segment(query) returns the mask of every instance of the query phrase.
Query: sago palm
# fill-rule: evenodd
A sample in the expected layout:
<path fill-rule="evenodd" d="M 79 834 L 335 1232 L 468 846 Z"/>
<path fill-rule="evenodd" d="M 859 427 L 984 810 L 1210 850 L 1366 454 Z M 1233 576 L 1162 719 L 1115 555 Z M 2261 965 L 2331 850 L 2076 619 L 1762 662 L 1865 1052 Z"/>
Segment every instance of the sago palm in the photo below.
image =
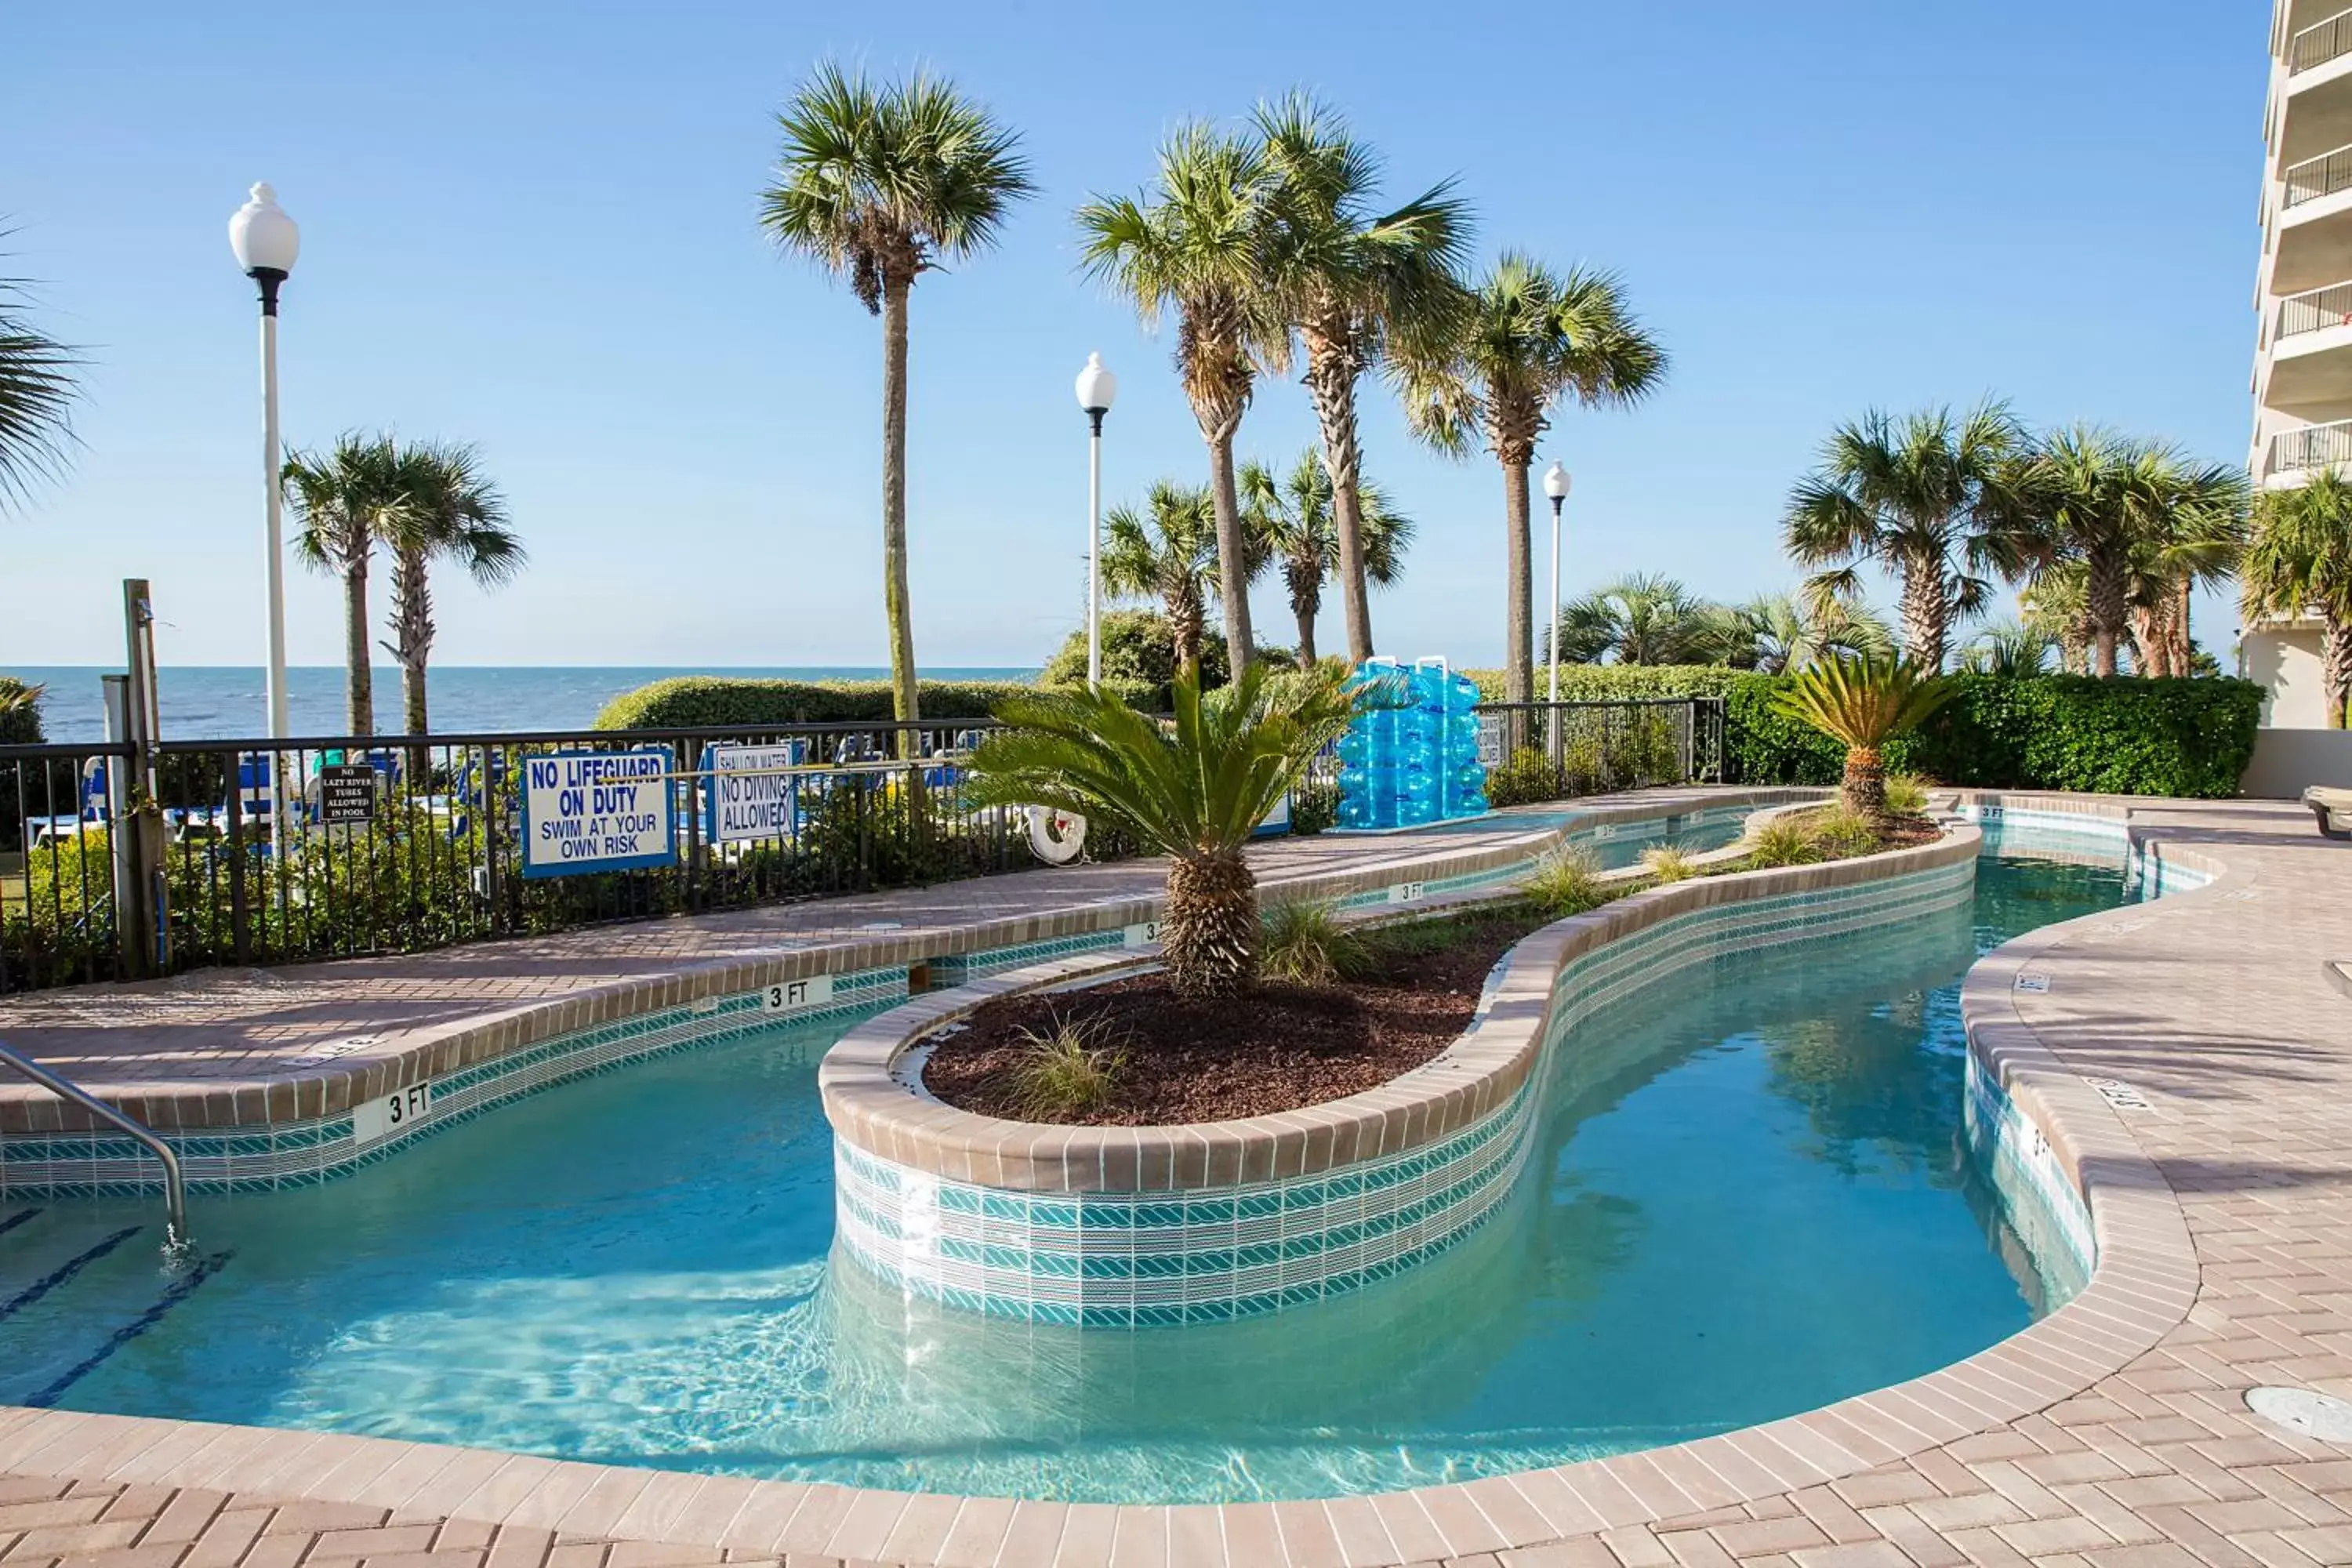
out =
<path fill-rule="evenodd" d="M 1357 390 L 1363 373 L 1380 363 L 1394 342 L 1444 341 L 1465 298 L 1456 276 L 1470 237 L 1468 210 L 1445 181 L 1396 208 L 1379 210 L 1380 160 L 1335 114 L 1303 95 L 1295 94 L 1256 110 L 1255 121 L 1274 187 L 1266 261 L 1269 295 L 1302 341 L 1307 361 L 1305 377 L 1320 427 L 1324 458 L 1331 480 L 1339 581 L 1350 662 L 1359 665 L 1373 655 L 1361 501 Z"/>
<path fill-rule="evenodd" d="M 1506 701 L 1532 700 L 1534 653 L 1530 467 L 1553 405 L 1566 397 L 1590 407 L 1632 405 L 1659 388 L 1664 378 L 1667 356 L 1656 340 L 1635 321 L 1615 276 L 1574 267 L 1558 275 L 1526 256 L 1507 252 L 1474 289 L 1433 357 L 1404 353 L 1392 358 L 1415 431 L 1441 450 L 1458 455 L 1481 443 L 1503 469 L 1507 543 Z"/>
<path fill-rule="evenodd" d="M 429 576 L 433 562 L 446 561 L 459 564 L 480 587 L 494 588 L 512 580 L 527 563 L 520 537 L 510 527 L 504 496 L 482 472 L 478 450 L 465 444 L 428 443 L 405 447 L 396 457 L 403 505 L 390 520 L 385 542 L 391 552 L 391 620 L 394 637 L 382 645 L 402 668 L 404 732 L 414 735 L 428 732 L 427 664 L 436 635 Z"/>
<path fill-rule="evenodd" d="M 1160 146 L 1156 185 L 1134 197 L 1097 198 L 1077 209 L 1085 268 L 1129 300 L 1148 329 L 1172 312 L 1178 328 L 1174 356 L 1180 378 L 1209 453 L 1214 540 L 1220 569 L 1227 581 L 1244 581 L 1246 544 L 1233 450 L 1234 436 L 1250 402 L 1259 364 L 1287 368 L 1288 334 L 1266 289 L 1266 205 L 1272 185 L 1256 143 L 1194 123 L 1179 129 Z M 1224 596 L 1223 628 L 1231 668 L 1244 668 L 1254 649 L 1247 595 L 1239 592 Z"/>
<path fill-rule="evenodd" d="M 1881 564 L 1898 576 L 1903 638 L 1907 658 L 1932 670 L 1942 668 L 1955 618 L 1979 613 L 1992 591 L 1992 577 L 2014 581 L 2032 561 L 2030 535 L 2004 483 L 2023 437 L 2005 405 L 1988 401 L 1958 418 L 1948 408 L 1929 409 L 1900 419 L 1874 409 L 1858 423 L 1839 426 L 1825 445 L 1820 464 L 1792 492 L 1784 521 L 1786 548 L 1800 563 L 1823 569 L 1808 584 L 1811 591 L 1850 599 L 1859 594 L 1863 564 Z"/>
<path fill-rule="evenodd" d="M 886 86 L 827 65 L 820 68 L 779 116 L 784 140 L 772 182 L 761 195 L 761 226 L 775 242 L 846 277 L 861 304 L 882 319 L 884 334 L 882 510 L 886 614 L 888 626 L 895 717 L 904 723 L 919 716 L 908 592 L 906 518 L 907 375 L 909 291 L 919 276 L 992 247 L 1010 208 L 1034 188 L 1015 135 L 950 83 L 927 75 Z"/>
<path fill-rule="evenodd" d="M 2323 624 L 2323 677 L 2329 729 L 2346 726 L 2347 701 L 2352 701 L 2352 480 L 2333 467 L 2317 471 L 2300 488 L 2263 491 L 2256 506 L 2252 531 L 2240 568 L 2246 618 L 2317 616 Z"/>
<path fill-rule="evenodd" d="M 1213 505 L 1207 487 L 1184 487 L 1164 480 L 1152 485 L 1146 509 L 1118 507 L 1107 513 L 1100 569 L 1103 586 L 1112 595 L 1159 600 L 1172 632 L 1180 670 L 1198 672 L 1208 597 L 1222 584 Z"/>
<path fill-rule="evenodd" d="M 1320 458 L 1310 448 L 1280 478 L 1262 464 L 1245 463 L 1240 475 L 1245 525 L 1257 557 L 1279 565 L 1297 626 L 1297 660 L 1302 670 L 1312 670 L 1317 665 L 1316 625 L 1324 584 L 1338 566 L 1338 541 L 1330 477 Z M 1360 539 L 1365 573 L 1371 584 L 1387 586 L 1402 576 L 1403 552 L 1411 546 L 1416 527 L 1412 520 L 1391 508 L 1381 488 L 1368 480 L 1359 480 Z"/>
<path fill-rule="evenodd" d="M 21 280 L 0 278 L 0 510 L 24 500 L 33 479 L 55 471 L 71 441 L 70 409 L 78 393 L 75 373 L 80 363 L 75 353 L 36 329 L 27 316 L 27 289 Z"/>
<path fill-rule="evenodd" d="M 1949 679 L 1908 660 L 1831 659 L 1799 674 L 1773 700 L 1778 711 L 1809 724 L 1847 747 L 1842 786 L 1843 805 L 1875 823 L 1887 816 L 1883 748 L 1888 741 L 1916 727 L 1951 698 L 1955 690 Z"/>
<path fill-rule="evenodd" d="M 370 563 L 375 546 L 391 539 L 403 521 L 408 502 L 400 449 L 391 436 L 350 432 L 324 453 L 296 451 L 287 458 L 282 474 L 286 496 L 293 510 L 293 552 L 306 566 L 340 578 L 343 589 L 346 672 L 346 733 L 361 737 L 374 733 L 368 602 Z"/>
<path fill-rule="evenodd" d="M 1360 689 L 1331 672 L 1299 673 L 1251 665 L 1228 687 L 1204 696 L 1195 677 L 1181 674 L 1172 689 L 1173 721 L 1156 721 L 1105 692 L 1040 693 L 1007 700 L 995 713 L 1006 727 L 984 739 L 974 754 L 966 799 L 974 805 L 1039 805 L 1071 811 L 1120 830 L 1150 850 L 1169 857 L 1161 945 L 1171 987 L 1192 1001 L 1228 998 L 1251 988 L 1257 976 L 1260 917 L 1254 878 L 1243 852 L 1257 825 L 1306 775 L 1314 756 L 1345 731 L 1359 704 Z"/>

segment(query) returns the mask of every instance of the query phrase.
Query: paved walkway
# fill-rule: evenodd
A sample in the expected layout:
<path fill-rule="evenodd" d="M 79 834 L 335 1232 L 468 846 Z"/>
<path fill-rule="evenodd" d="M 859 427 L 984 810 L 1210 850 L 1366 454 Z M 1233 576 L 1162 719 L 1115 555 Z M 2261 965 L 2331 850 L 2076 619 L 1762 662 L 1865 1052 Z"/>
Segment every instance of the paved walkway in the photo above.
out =
<path fill-rule="evenodd" d="M 1459 1568 L 1953 1568 L 1964 1563 L 2076 1568 L 2352 1564 L 2352 1449 L 2277 1433 L 2244 1410 L 2249 1385 L 2283 1382 L 2352 1396 L 2352 1003 L 2323 976 L 2323 960 L 2352 954 L 2352 846 L 2324 845 L 2292 807 L 2237 804 L 2137 805 L 2135 822 L 2154 837 L 2228 867 L 2207 889 L 2038 932 L 1971 976 L 1969 1006 L 2012 1062 L 2055 1053 L 2044 1103 L 2063 1111 L 2060 1139 L 2096 1178 L 2104 1260 L 2074 1321 L 2147 1346 L 2115 1370 L 2038 1325 L 2032 1352 L 1988 1353 L 2005 1394 L 1942 1375 L 1808 1417 L 1780 1445 L 1721 1440 L 1447 1490 L 1459 1508 L 1402 1498 L 1162 1511 L 898 1496 L 583 1467 L 350 1437 L 0 1410 L 0 1559 L 9 1568 L 283 1568 L 331 1563 L 425 1568 L 637 1568 L 726 1562 L 1108 1565 L 1454 1563 Z M 2147 1105 L 2113 1112 L 2074 1074 L 2126 1083 Z M 2027 963 L 2047 991 L 2011 987 Z"/>

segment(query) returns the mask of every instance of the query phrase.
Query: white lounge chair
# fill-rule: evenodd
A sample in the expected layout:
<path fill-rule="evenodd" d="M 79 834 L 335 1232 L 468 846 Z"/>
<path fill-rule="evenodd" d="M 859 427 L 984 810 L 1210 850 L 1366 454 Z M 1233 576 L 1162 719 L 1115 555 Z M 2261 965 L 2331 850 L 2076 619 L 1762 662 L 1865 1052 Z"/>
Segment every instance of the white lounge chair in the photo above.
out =
<path fill-rule="evenodd" d="M 2306 788 L 2301 801 L 2313 811 L 2319 830 L 2325 837 L 2336 839 L 2352 839 L 2352 790 L 2316 785 Z"/>

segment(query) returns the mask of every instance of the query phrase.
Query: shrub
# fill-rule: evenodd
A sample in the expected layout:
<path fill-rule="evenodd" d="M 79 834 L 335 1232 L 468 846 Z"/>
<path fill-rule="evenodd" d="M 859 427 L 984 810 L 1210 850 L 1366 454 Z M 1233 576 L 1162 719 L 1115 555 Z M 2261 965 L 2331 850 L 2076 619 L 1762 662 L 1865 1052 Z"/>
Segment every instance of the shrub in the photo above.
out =
<path fill-rule="evenodd" d="M 1099 621 L 1103 685 L 1133 705 L 1164 712 L 1170 707 L 1170 689 L 1178 667 L 1173 630 L 1166 616 L 1155 611 L 1117 610 L 1105 613 Z M 1075 689 L 1087 684 L 1087 642 L 1083 625 L 1072 632 L 1041 671 L 1039 686 Z M 1205 629 L 1200 652 L 1204 690 L 1228 684 L 1231 673 L 1221 627 L 1213 623 Z M 1290 650 L 1260 646 L 1255 655 L 1260 662 L 1296 663 Z"/>
<path fill-rule="evenodd" d="M 1562 845 L 1540 858 L 1520 886 L 1524 895 L 1546 919 L 1558 920 L 1582 913 L 1608 901 L 1613 893 L 1601 881 L 1599 863 L 1582 846 Z"/>
<path fill-rule="evenodd" d="M 1563 770 L 1553 766 L 1540 747 L 1525 747 L 1517 750 L 1504 764 L 1487 769 L 1486 791 L 1490 806 L 1496 808 L 1558 800 L 1569 795 Z"/>
<path fill-rule="evenodd" d="M 1756 868 L 1774 868 L 1812 863 L 1822 859 L 1822 852 L 1807 825 L 1794 815 L 1780 815 L 1750 827 L 1744 843 L 1748 866 Z"/>
<path fill-rule="evenodd" d="M 1680 846 L 1663 844 L 1647 847 L 1642 854 L 1642 865 L 1654 883 L 1664 884 L 1686 879 L 1699 872 L 1693 856 Z"/>
<path fill-rule="evenodd" d="M 1013 1073 L 1015 1105 L 1030 1120 L 1055 1120 L 1104 1104 L 1116 1088 L 1117 1074 L 1124 1063 L 1124 1051 L 1102 1022 L 1062 1019 L 1046 1034 L 1024 1029 L 1021 1057 Z"/>
<path fill-rule="evenodd" d="M 1328 830 L 1336 825 L 1339 797 L 1337 783 L 1308 779 L 1293 791 L 1290 817 L 1290 831 L 1297 836 L 1313 836 Z"/>
<path fill-rule="evenodd" d="M 699 676 L 669 678 L 622 694 L 606 702 L 591 725 L 597 730 L 657 730 L 732 726 L 761 728 L 808 723 L 889 721 L 894 716 L 891 689 L 887 681 L 798 681 L 787 679 Z M 919 682 L 919 700 L 925 722 L 989 718 L 1000 702 L 1034 689 L 1014 682 L 925 681 Z"/>
<path fill-rule="evenodd" d="M 1265 978 L 1308 985 L 1328 985 L 1340 975 L 1350 940 L 1339 923 L 1336 901 L 1300 900 L 1274 904 L 1264 911 L 1260 962 L 1262 973 Z"/>

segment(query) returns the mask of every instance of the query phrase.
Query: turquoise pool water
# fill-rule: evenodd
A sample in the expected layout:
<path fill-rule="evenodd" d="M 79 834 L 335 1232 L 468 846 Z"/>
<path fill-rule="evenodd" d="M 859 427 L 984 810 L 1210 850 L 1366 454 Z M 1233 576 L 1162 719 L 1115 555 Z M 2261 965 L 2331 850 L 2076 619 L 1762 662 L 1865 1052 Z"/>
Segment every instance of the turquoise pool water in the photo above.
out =
<path fill-rule="evenodd" d="M 1503 1212 L 1454 1249 L 1411 1274 L 1316 1307 L 1242 1321 L 1121 1335 L 977 1320 L 904 1300 L 829 1258 L 831 1149 L 814 1071 L 832 1032 L 777 1031 L 556 1089 L 446 1132 L 351 1177 L 307 1191 L 195 1199 L 191 1228 L 216 1270 L 175 1300 L 157 1262 L 153 1202 L 0 1206 L 0 1402 L 318 1428 L 618 1462 L 885 1486 L 1116 1500 L 1322 1496 L 1503 1471 L 1680 1439 L 1788 1414 L 1948 1363 L 2019 1329 L 2076 1286 L 2034 1265 L 1958 1134 L 1963 1074 L 1956 982 L 1973 957 L 2016 932 L 2125 899 L 2116 868 L 1987 858 L 1972 910 L 1683 970 L 1587 1021 L 1550 1095 L 1528 1172 Z"/>

